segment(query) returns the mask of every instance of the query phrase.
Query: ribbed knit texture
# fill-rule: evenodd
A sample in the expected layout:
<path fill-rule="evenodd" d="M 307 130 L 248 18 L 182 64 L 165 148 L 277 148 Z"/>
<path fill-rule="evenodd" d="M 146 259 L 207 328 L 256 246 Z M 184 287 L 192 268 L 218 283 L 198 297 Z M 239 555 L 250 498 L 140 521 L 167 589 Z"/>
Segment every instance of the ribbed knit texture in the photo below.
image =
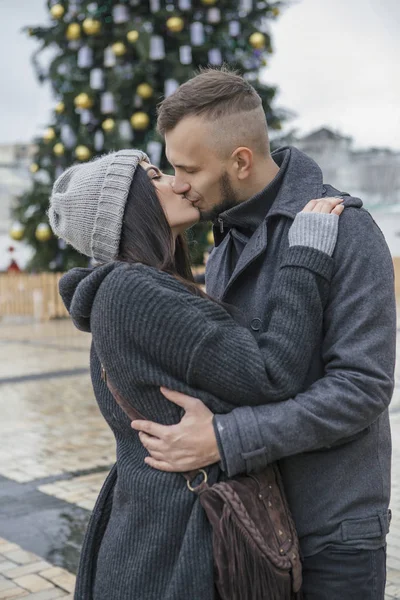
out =
<path fill-rule="evenodd" d="M 117 257 L 119 248 L 124 210 L 132 180 L 138 164 L 143 160 L 149 160 L 144 152 L 137 150 L 123 150 L 103 156 L 90 162 L 74 166 L 64 172 L 56 181 L 53 187 L 48 215 L 53 232 L 83 254 L 100 262 L 106 262 Z"/>
<path fill-rule="evenodd" d="M 159 391 L 160 385 L 199 397 L 215 412 L 226 412 L 240 404 L 256 404 L 281 399 L 299 390 L 303 383 L 310 357 L 321 331 L 323 305 L 327 297 L 333 261 L 329 256 L 314 249 L 295 247 L 289 250 L 276 284 L 264 345 L 259 348 L 252 334 L 237 324 L 220 305 L 192 294 L 172 276 L 143 265 L 112 263 L 93 269 L 74 269 L 61 279 L 60 292 L 78 329 L 92 332 L 91 373 L 96 399 L 116 438 L 118 475 L 114 489 L 109 520 L 110 504 L 100 499 L 86 537 L 78 577 L 76 600 L 184 600 L 191 599 L 212 600 L 214 595 L 211 538 L 209 524 L 195 494 L 189 491 L 182 476 L 150 469 L 143 461 L 147 454 L 126 415 L 115 401 L 100 376 L 100 360 L 114 384 L 131 404 L 148 418 L 166 424 L 178 422 L 182 415 L 181 409 L 164 398 Z M 218 466 L 208 468 L 211 483 L 220 476 Z"/>
<path fill-rule="evenodd" d="M 339 220 L 339 216 L 334 214 L 318 213 L 307 213 L 301 212 L 297 214 L 293 224 L 289 231 L 289 246 L 306 246 L 311 247 L 331 255 L 335 247 L 337 236 Z M 312 215 L 314 225 L 310 228 L 310 215 Z"/>

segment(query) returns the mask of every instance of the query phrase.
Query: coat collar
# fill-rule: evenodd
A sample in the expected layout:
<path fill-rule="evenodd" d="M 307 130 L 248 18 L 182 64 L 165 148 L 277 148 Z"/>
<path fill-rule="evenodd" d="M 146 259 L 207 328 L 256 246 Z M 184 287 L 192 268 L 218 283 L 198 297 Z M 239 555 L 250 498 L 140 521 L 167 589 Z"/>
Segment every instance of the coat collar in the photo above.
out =
<path fill-rule="evenodd" d="M 294 218 L 304 207 L 311 199 L 320 198 L 323 194 L 323 176 L 320 168 L 315 161 L 296 148 L 292 147 L 283 147 L 272 153 L 274 159 L 276 155 L 285 154 L 289 154 L 289 162 L 281 185 L 274 203 L 268 215 L 268 218 L 278 214 L 284 215 Z"/>

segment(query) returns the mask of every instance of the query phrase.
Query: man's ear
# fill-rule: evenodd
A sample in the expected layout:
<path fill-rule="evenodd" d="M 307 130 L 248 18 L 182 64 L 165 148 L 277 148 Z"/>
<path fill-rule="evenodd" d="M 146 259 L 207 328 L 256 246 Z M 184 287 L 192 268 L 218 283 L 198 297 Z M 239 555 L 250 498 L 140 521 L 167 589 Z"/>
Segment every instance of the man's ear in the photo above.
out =
<path fill-rule="evenodd" d="M 239 147 L 232 153 L 231 157 L 234 172 L 238 180 L 245 180 L 250 176 L 253 164 L 253 151 L 246 147 Z"/>

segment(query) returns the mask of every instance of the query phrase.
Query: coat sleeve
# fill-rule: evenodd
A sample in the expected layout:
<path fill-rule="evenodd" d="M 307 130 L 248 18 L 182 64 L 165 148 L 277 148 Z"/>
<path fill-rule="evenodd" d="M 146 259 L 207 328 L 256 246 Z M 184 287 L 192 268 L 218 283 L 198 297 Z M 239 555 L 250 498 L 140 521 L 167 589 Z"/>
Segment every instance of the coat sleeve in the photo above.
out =
<path fill-rule="evenodd" d="M 119 270 L 111 275 L 96 301 L 96 309 L 91 320 L 93 338 L 100 357 L 107 363 L 107 357 L 112 356 L 112 364 L 105 367 L 111 372 L 118 372 L 121 382 L 131 380 L 135 369 L 142 380 L 155 385 L 165 385 L 168 377 L 184 382 L 192 388 L 206 392 L 218 398 L 218 412 L 226 412 L 239 405 L 253 405 L 283 399 L 301 388 L 307 372 L 307 366 L 321 332 L 323 308 L 328 296 L 333 260 L 328 254 L 312 248 L 295 246 L 288 250 L 280 269 L 271 303 L 271 312 L 268 327 L 260 346 L 250 332 L 236 323 L 224 308 L 210 300 L 164 286 L 134 268 Z M 158 380 L 154 380 L 154 373 L 160 373 Z M 126 392 L 128 386 L 122 385 L 122 391 Z"/>
<path fill-rule="evenodd" d="M 341 219 L 338 240 L 334 256 L 336 266 L 324 319 L 324 336 L 322 346 L 322 357 L 325 367 L 325 375 L 304 392 L 286 401 L 257 407 L 244 407 L 236 409 L 228 415 L 216 415 L 214 425 L 225 469 L 229 475 L 261 468 L 267 464 L 288 456 L 340 444 L 359 434 L 378 418 L 390 403 L 394 384 L 395 342 L 396 328 L 393 265 L 384 237 L 367 212 L 348 208 Z"/>

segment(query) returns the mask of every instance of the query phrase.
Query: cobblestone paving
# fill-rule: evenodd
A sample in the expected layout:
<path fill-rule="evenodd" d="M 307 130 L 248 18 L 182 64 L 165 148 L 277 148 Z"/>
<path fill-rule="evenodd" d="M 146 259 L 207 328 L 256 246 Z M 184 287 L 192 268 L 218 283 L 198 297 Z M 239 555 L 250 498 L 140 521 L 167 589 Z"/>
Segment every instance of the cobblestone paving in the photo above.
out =
<path fill-rule="evenodd" d="M 25 598 L 32 600 L 52 600 L 56 598 L 72 598 L 74 577 L 79 549 L 87 522 L 100 488 L 115 457 L 114 439 L 95 404 L 88 371 L 90 336 L 76 331 L 68 319 L 45 324 L 15 323 L 0 323 L 0 477 L 0 595 L 0 599 Z M 388 570 L 387 599 L 400 598 L 400 372 L 399 368 L 397 387 L 392 404 L 393 459 L 392 502 L 393 519 L 388 540 Z"/>
<path fill-rule="evenodd" d="M 32 600 L 52 600 L 57 598 L 72 599 L 75 582 L 75 576 L 63 569 L 53 566 L 35 554 L 23 550 L 17 545 L 0 538 L 0 599 L 25 598 Z"/>

